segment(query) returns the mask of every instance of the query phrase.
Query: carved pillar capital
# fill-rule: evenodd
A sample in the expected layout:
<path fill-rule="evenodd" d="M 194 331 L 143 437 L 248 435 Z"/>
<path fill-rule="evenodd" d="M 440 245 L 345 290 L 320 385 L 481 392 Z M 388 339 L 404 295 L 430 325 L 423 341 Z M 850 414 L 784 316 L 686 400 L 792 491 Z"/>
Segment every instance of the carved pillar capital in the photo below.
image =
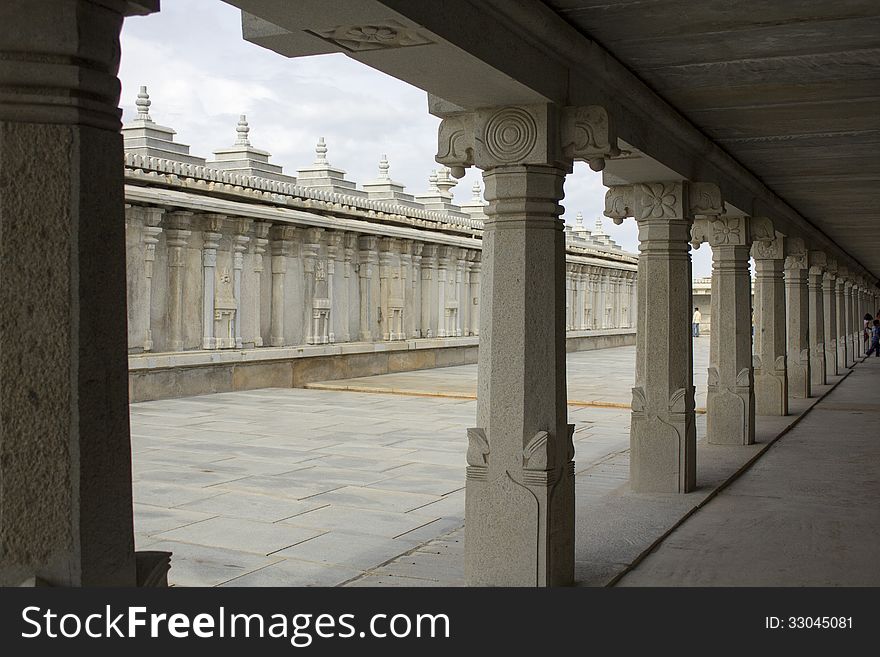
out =
<path fill-rule="evenodd" d="M 561 107 L 550 104 L 536 104 L 487 108 L 471 112 L 451 113 L 443 117 L 439 130 L 437 162 L 449 166 L 454 177 L 461 178 L 466 168 L 473 166 L 486 170 L 509 165 L 549 165 L 569 170 L 573 160 L 586 161 L 594 171 L 601 171 L 605 165 L 605 159 L 619 155 L 616 136 L 608 113 L 601 106 Z"/>

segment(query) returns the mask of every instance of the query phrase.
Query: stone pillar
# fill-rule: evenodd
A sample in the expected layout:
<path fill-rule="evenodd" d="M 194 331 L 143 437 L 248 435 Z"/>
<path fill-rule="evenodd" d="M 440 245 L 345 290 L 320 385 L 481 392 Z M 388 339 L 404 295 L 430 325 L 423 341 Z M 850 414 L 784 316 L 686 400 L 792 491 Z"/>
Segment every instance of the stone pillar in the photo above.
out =
<path fill-rule="evenodd" d="M 211 214 L 206 214 L 203 218 L 204 223 L 203 236 L 202 262 L 203 268 L 203 295 L 202 306 L 203 310 L 202 325 L 202 349 L 210 350 L 216 347 L 214 336 L 214 318 L 215 284 L 217 253 L 219 242 L 222 236 L 220 232 L 225 219 L 225 215 Z"/>
<path fill-rule="evenodd" d="M 160 208 L 146 207 L 142 209 L 144 216 L 143 240 L 144 244 L 144 275 L 145 281 L 143 301 L 145 313 L 145 319 L 143 349 L 146 353 L 153 349 L 152 331 L 152 280 L 154 271 L 155 249 L 158 242 L 158 237 L 162 230 L 159 226 L 165 211 Z"/>
<path fill-rule="evenodd" d="M 402 240 L 400 251 L 400 294 L 402 303 L 399 334 L 399 339 L 403 340 L 409 337 L 415 337 L 414 332 L 415 328 L 413 321 L 414 309 L 413 288 L 411 284 L 413 277 L 413 240 Z"/>
<path fill-rule="evenodd" d="M 450 262 L 452 247 L 446 246 L 438 246 L 437 274 L 437 290 L 438 312 L 438 328 L 437 337 L 447 337 L 448 335 L 447 291 L 448 285 L 447 281 L 448 271 Z"/>
<path fill-rule="evenodd" d="M 391 293 L 391 284 L 390 280 L 392 265 L 392 250 L 396 244 L 397 240 L 390 238 L 381 238 L 379 243 L 379 323 L 382 328 L 382 340 L 395 340 L 394 331 L 390 328 L 392 323 L 391 313 L 388 304 Z"/>
<path fill-rule="evenodd" d="M 572 269 L 573 265 L 566 263 L 565 268 L 566 273 L 565 278 L 565 328 L 566 332 L 572 330 L 573 323 L 574 305 L 572 290 L 573 289 L 572 276 L 573 274 Z"/>
<path fill-rule="evenodd" d="M 236 304 L 234 326 L 235 348 L 241 349 L 243 345 L 241 327 L 241 321 L 243 305 L 242 300 L 242 286 L 241 282 L 244 256 L 250 239 L 248 235 L 252 224 L 252 220 L 242 218 L 235 220 L 235 233 L 233 237 L 233 294 Z"/>
<path fill-rule="evenodd" d="M 25 0 L 5 0 L 0 5 L 0 161 L 0 295 L 2 306 L 0 370 L 0 586 L 42 582 L 52 586 L 133 586 L 137 584 L 133 537 L 128 400 L 123 155 L 118 104 L 119 37 L 124 12 L 156 10 L 159 3 L 71 0 L 36 3 Z"/>
<path fill-rule="evenodd" d="M 259 347 L 263 346 L 262 330 L 262 309 L 261 305 L 262 291 L 262 273 L 264 270 L 264 255 L 268 241 L 269 230 L 272 225 L 267 222 L 255 222 L 254 227 L 254 232 L 255 236 L 253 241 L 254 249 L 254 260 L 253 269 L 255 277 L 254 286 L 255 293 L 253 301 L 254 323 L 254 346 Z"/>
<path fill-rule="evenodd" d="M 413 242 L 412 247 L 412 274 L 410 280 L 410 290 L 409 294 L 412 299 L 412 306 L 407 325 L 410 336 L 414 338 L 424 337 L 422 333 L 422 295 L 421 268 L 422 256 L 424 244 L 420 242 Z"/>
<path fill-rule="evenodd" d="M 273 226 L 271 230 L 272 279 L 270 338 L 271 346 L 279 347 L 285 344 L 285 280 L 287 269 L 287 261 L 290 256 L 296 229 L 292 226 Z"/>
<path fill-rule="evenodd" d="M 589 300 L 587 308 L 587 328 L 592 329 L 599 328 L 597 316 L 599 315 L 598 307 L 599 307 L 599 275 L 597 267 L 589 267 L 588 285 L 587 294 Z"/>
<path fill-rule="evenodd" d="M 436 337 L 437 333 L 432 324 L 432 308 L 436 308 L 435 298 L 433 292 L 433 281 L 437 258 L 438 246 L 434 244 L 425 244 L 423 249 L 421 273 L 421 316 L 422 338 Z"/>
<path fill-rule="evenodd" d="M 836 330 L 837 340 L 837 360 L 840 372 L 844 373 L 845 369 L 851 366 L 851 343 L 849 335 L 850 309 L 847 302 L 849 295 L 848 288 L 852 285 L 846 279 L 846 269 L 840 266 L 835 288 L 835 296 L 837 307 L 837 326 Z"/>
<path fill-rule="evenodd" d="M 853 366 L 861 355 L 861 340 L 863 321 L 862 317 L 864 313 L 861 302 L 862 288 L 861 278 L 855 277 L 852 282 L 851 292 L 850 309 L 852 345 L 852 354 Z"/>
<path fill-rule="evenodd" d="M 166 214 L 165 222 L 166 226 L 165 230 L 167 251 L 168 277 L 168 326 L 169 344 L 171 351 L 182 351 L 184 347 L 183 330 L 183 305 L 186 258 L 186 248 L 191 235 L 190 231 L 192 212 L 176 211 Z"/>
<path fill-rule="evenodd" d="M 344 233 L 337 231 L 333 231 L 328 234 L 327 259 L 327 277 L 328 303 L 329 307 L 328 314 L 328 343 L 336 343 L 337 330 L 340 326 L 339 319 L 344 313 L 335 292 L 337 264 L 342 264 Z"/>
<path fill-rule="evenodd" d="M 752 248 L 752 255 L 755 260 L 756 279 L 755 284 L 755 324 L 753 364 L 754 368 L 755 405 L 756 415 L 776 415 L 783 416 L 788 414 L 788 394 L 785 285 L 784 280 L 784 236 L 777 234 L 773 242 L 755 242 Z"/>
<path fill-rule="evenodd" d="M 358 242 L 358 236 L 352 232 L 345 235 L 344 244 L 344 275 L 345 281 L 343 306 L 345 309 L 342 319 L 342 342 L 351 342 L 351 326 L 355 319 L 352 301 L 351 287 L 356 282 L 351 280 L 354 272 L 354 255 L 356 251 Z"/>
<path fill-rule="evenodd" d="M 640 254 L 637 279 L 642 306 L 637 318 L 635 385 L 632 392 L 630 480 L 633 491 L 683 493 L 693 490 L 696 480 L 696 433 L 694 407 L 691 314 L 692 303 L 690 247 L 693 214 L 718 215 L 723 209 L 720 192 L 714 185 L 680 182 L 659 182 L 612 187 L 606 195 L 606 214 L 619 224 L 625 216 L 634 216 L 639 227 Z M 692 199 L 707 199 L 699 204 Z"/>
<path fill-rule="evenodd" d="M 472 251 L 471 254 L 469 286 L 470 284 L 469 297 L 466 302 L 470 308 L 470 322 L 469 335 L 475 336 L 479 336 L 480 332 L 479 328 L 480 310 L 479 300 L 481 293 L 481 259 L 482 255 L 480 251 Z"/>
<path fill-rule="evenodd" d="M 712 246 L 713 262 L 711 308 L 710 352 L 707 393 L 707 441 L 714 444 L 746 445 L 754 443 L 755 403 L 752 352 L 751 280 L 749 270 L 750 248 L 754 238 L 759 234 L 766 236 L 768 221 L 763 219 L 744 217 L 720 217 L 700 224 L 693 232 L 703 231 L 703 237 Z M 768 235 L 772 241 L 774 235 L 771 228 Z"/>
<path fill-rule="evenodd" d="M 823 275 L 822 284 L 824 315 L 824 354 L 826 362 L 826 376 L 833 376 L 839 374 L 837 358 L 837 310 L 836 289 L 837 269 L 835 260 L 828 259 L 828 265 Z"/>
<path fill-rule="evenodd" d="M 478 379 L 477 426 L 468 430 L 465 566 L 467 582 L 472 585 L 564 585 L 572 582 L 574 562 L 574 475 L 572 429 L 567 423 L 565 371 L 565 253 L 561 201 L 564 180 L 573 159 L 588 159 L 596 171 L 605 166 L 602 157 L 617 152 L 606 112 L 600 107 L 559 108 L 548 104 L 487 109 L 445 116 L 440 126 L 438 162 L 452 167 L 453 176 L 462 177 L 465 166 L 475 164 L 484 170 L 486 209 L 483 238 Z"/>
<path fill-rule="evenodd" d="M 317 335 L 316 297 L 315 291 L 316 287 L 316 270 L 320 253 L 320 243 L 325 229 L 311 227 L 305 230 L 305 237 L 302 250 L 304 267 L 303 318 L 303 326 L 306 344 L 318 344 L 322 343 L 321 335 Z"/>
<path fill-rule="evenodd" d="M 581 330 L 582 326 L 584 305 L 583 298 L 583 265 L 577 264 L 574 268 L 574 272 L 573 276 L 574 280 L 573 284 L 574 288 L 574 306 L 572 324 L 573 330 Z"/>
<path fill-rule="evenodd" d="M 811 378 L 813 386 L 825 385 L 827 380 L 825 353 L 825 328 L 824 301 L 822 288 L 823 274 L 826 261 L 825 253 L 810 250 L 808 263 L 810 267 L 808 273 L 809 311 L 809 331 L 811 346 Z"/>
<path fill-rule="evenodd" d="M 466 334 L 468 324 L 466 314 L 468 309 L 464 301 L 467 296 L 468 282 L 466 278 L 467 249 L 461 248 L 457 250 L 455 286 L 454 333 L 455 337 L 460 337 Z"/>
<path fill-rule="evenodd" d="M 510 166 L 493 167 L 484 172 L 486 207 L 483 241 L 484 272 L 481 301 L 481 347 L 479 355 L 477 428 L 469 429 L 466 510 L 469 530 L 466 539 L 466 573 L 470 584 L 564 585 L 572 582 L 574 526 L 573 450 L 566 412 L 564 313 L 565 259 L 560 205 L 565 170 L 551 166 Z M 501 543 L 507 545 L 507 557 L 502 564 L 491 558 Z"/>
<path fill-rule="evenodd" d="M 807 284 L 807 257 L 803 242 L 798 238 L 788 238 L 786 245 L 787 255 L 785 261 L 785 279 L 787 330 L 787 370 L 790 396 L 794 398 L 808 398 L 811 393 L 811 376 L 809 320 L 809 296 Z"/>
<path fill-rule="evenodd" d="M 368 342 L 373 340 L 372 325 L 372 309 L 373 305 L 372 292 L 372 281 L 373 267 L 376 263 L 378 258 L 377 251 L 378 238 L 370 235 L 362 235 L 358 237 L 359 249 L 359 264 L 358 268 L 360 288 L 360 340 Z"/>
<path fill-rule="evenodd" d="M 845 367 L 853 367 L 855 364 L 855 347 L 853 329 L 853 281 L 847 277 L 844 282 L 843 301 L 842 305 L 843 309 L 843 322 L 841 322 L 843 333 L 842 339 L 844 343 L 844 361 Z"/>

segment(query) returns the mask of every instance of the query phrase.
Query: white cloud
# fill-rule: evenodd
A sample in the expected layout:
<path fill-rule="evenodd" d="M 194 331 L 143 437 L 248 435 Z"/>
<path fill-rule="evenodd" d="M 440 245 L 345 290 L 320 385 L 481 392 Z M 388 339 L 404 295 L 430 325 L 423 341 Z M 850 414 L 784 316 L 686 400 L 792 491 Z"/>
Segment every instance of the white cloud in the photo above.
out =
<path fill-rule="evenodd" d="M 140 85 L 149 86 L 152 119 L 177 130 L 177 140 L 192 146 L 191 153 L 209 158 L 213 150 L 233 144 L 238 114 L 248 114 L 251 143 L 272 153 L 272 160 L 290 174 L 314 160 L 314 146 L 319 136 L 327 138 L 329 162 L 347 171 L 349 178 L 361 183 L 375 178 L 380 154 L 388 154 L 392 177 L 413 193 L 426 191 L 428 174 L 438 166 L 434 160 L 438 119 L 428 114 L 425 92 L 339 54 L 288 59 L 242 40 L 239 10 L 218 0 L 166 0 L 158 14 L 127 19 L 123 30 L 121 78 L 124 121 L 136 114 L 134 102 Z M 588 229 L 603 214 L 605 189 L 600 176 L 579 162 L 565 183 L 564 218 L 572 224 L 578 211 L 583 213 Z M 603 218 L 604 229 L 628 251 L 638 251 L 636 223 L 628 219 L 620 227 Z M 454 190 L 457 203 L 470 199 L 472 185 L 480 173 L 471 169 Z M 708 275 L 710 268 L 708 247 L 694 252 L 694 276 Z"/>

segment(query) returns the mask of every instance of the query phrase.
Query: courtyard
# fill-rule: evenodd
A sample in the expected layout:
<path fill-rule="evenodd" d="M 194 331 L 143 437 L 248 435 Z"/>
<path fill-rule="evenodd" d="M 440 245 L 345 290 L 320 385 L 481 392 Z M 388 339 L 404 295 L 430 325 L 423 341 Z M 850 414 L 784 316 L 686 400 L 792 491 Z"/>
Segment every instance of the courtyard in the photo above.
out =
<path fill-rule="evenodd" d="M 133 404 L 131 408 L 136 540 L 138 549 L 172 551 L 171 586 L 464 586 L 463 559 L 465 431 L 473 422 L 476 366 L 462 366 L 315 384 L 309 389 L 267 389 Z M 756 457 L 817 400 L 795 400 L 792 417 L 759 417 L 757 443 L 746 447 L 706 445 L 704 414 L 698 413 L 698 488 L 691 496 L 635 494 L 629 491 L 629 410 L 625 401 L 633 374 L 633 346 L 568 354 L 569 419 L 575 426 L 578 561 L 575 580 L 581 585 L 607 585 Z M 698 411 L 705 394 L 705 368 L 709 339 L 695 340 Z"/>

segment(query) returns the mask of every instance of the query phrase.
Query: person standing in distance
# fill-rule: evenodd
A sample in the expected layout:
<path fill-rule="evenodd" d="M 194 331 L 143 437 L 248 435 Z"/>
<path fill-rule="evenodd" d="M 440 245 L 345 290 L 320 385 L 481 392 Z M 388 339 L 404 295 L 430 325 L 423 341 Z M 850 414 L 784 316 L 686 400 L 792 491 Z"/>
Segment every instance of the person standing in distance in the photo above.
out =
<path fill-rule="evenodd" d="M 700 337 L 700 325 L 702 317 L 698 307 L 695 307 L 692 319 L 692 325 L 693 337 L 697 338 Z"/>

